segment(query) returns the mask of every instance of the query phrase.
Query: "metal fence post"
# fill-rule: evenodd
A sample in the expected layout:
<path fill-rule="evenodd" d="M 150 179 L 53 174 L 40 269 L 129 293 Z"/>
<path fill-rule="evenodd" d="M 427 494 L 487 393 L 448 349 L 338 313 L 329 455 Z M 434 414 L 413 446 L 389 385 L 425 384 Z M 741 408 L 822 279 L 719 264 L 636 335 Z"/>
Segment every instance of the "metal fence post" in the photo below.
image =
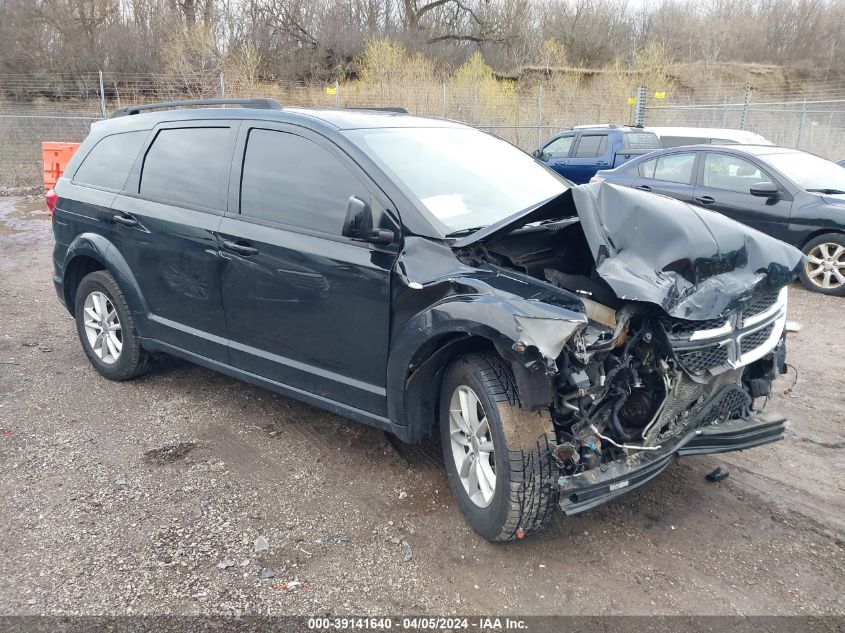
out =
<path fill-rule="evenodd" d="M 442 118 L 447 118 L 447 92 L 446 83 L 444 80 L 442 83 Z"/>
<path fill-rule="evenodd" d="M 795 148 L 800 149 L 806 118 L 807 108 L 806 97 L 802 103 L 800 114 L 800 119 Z"/>
<path fill-rule="evenodd" d="M 538 85 L 537 104 L 537 141 L 536 146 L 537 148 L 541 147 L 543 139 L 542 138 L 542 100 L 543 90 L 542 85 Z"/>
<path fill-rule="evenodd" d="M 340 107 L 340 99 L 339 84 L 339 80 L 335 80 L 335 85 L 334 83 L 335 91 L 335 107 L 339 109 Z"/>
<path fill-rule="evenodd" d="M 727 128 L 728 104 L 728 98 L 727 93 L 724 97 L 724 103 L 722 111 L 722 115 L 721 128 Z"/>
<path fill-rule="evenodd" d="M 749 109 L 750 107 L 752 95 L 752 89 L 750 84 L 747 84 L 746 86 L 740 125 L 740 129 L 745 130 L 748 120 Z"/>
<path fill-rule="evenodd" d="M 225 86 L 224 73 L 222 72 L 221 71 L 219 79 L 220 93 L 220 98 L 223 99 L 225 98 Z"/>
<path fill-rule="evenodd" d="M 104 89 L 103 73 L 100 69 L 98 72 L 99 76 L 99 88 L 100 104 L 101 114 L 102 118 L 106 118 L 106 107 Z"/>
<path fill-rule="evenodd" d="M 636 93 L 636 98 L 634 110 L 634 117 L 633 126 L 640 126 L 644 125 L 645 114 L 645 110 L 646 88 L 643 86 L 638 86 Z"/>

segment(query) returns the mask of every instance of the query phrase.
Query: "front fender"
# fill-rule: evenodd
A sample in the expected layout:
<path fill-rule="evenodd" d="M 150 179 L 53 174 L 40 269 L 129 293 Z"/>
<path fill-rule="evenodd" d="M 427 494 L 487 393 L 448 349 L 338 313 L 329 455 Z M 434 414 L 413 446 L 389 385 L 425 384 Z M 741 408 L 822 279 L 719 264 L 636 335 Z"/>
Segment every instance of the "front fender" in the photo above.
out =
<path fill-rule="evenodd" d="M 87 257 L 97 261 L 112 274 L 122 291 L 133 315 L 140 336 L 144 336 L 143 331 L 149 310 L 140 288 L 128 264 L 117 248 L 104 236 L 94 233 L 82 233 L 73 240 L 66 253 L 62 270 L 63 278 L 63 292 L 66 305 L 73 311 L 74 299 L 71 295 L 71 288 L 67 281 L 68 272 L 72 269 L 73 261 L 80 257 Z"/>
<path fill-rule="evenodd" d="M 436 414 L 437 385 L 446 363 L 470 341 L 484 341 L 494 348 L 512 366 L 525 408 L 538 408 L 549 405 L 553 396 L 553 379 L 557 373 L 556 360 L 567 341 L 588 323 L 583 304 L 575 295 L 525 275 L 496 268 L 475 269 L 459 265 L 452 271 L 439 271 L 428 279 L 420 276 L 421 270 L 411 265 L 406 258 L 409 254 L 407 247 L 394 280 L 395 306 L 427 305 L 409 318 L 394 332 L 387 372 L 388 413 L 391 419 L 406 428 L 409 439 L 418 439 L 424 435 Z M 430 251 L 432 246 L 423 246 L 424 251 Z"/>

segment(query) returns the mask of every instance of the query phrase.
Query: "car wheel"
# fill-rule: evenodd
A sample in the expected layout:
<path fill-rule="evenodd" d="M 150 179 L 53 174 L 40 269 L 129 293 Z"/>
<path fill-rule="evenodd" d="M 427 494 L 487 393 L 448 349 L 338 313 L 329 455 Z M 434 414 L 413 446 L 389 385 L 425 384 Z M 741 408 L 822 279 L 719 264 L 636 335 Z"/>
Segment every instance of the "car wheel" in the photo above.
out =
<path fill-rule="evenodd" d="M 801 280 L 805 287 L 813 291 L 832 296 L 845 296 L 845 235 L 830 233 L 816 237 L 804 246 L 803 251 L 807 258 L 800 274 Z"/>
<path fill-rule="evenodd" d="M 553 426 L 548 412 L 528 412 L 521 409 L 518 391 L 510 367 L 493 353 L 474 353 L 459 358 L 446 369 L 442 382 L 440 401 L 440 426 L 441 444 L 450 486 L 460 508 L 473 529 L 489 540 L 504 541 L 522 537 L 538 530 L 555 509 L 558 497 L 557 470 L 550 452 L 556 443 Z"/>
<path fill-rule="evenodd" d="M 75 299 L 75 317 L 79 339 L 90 362 L 101 375 L 112 380 L 121 381 L 135 377 L 147 372 L 151 364 L 151 355 L 141 348 L 134 321 L 122 291 L 111 274 L 106 271 L 96 271 L 83 278 L 78 287 Z"/>

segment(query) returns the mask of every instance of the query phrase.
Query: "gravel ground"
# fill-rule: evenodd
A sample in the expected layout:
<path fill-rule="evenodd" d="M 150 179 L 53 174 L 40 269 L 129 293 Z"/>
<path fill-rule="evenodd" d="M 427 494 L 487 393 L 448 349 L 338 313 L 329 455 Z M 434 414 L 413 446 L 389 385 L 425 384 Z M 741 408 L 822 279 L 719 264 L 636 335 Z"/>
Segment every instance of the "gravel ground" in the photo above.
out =
<path fill-rule="evenodd" d="M 684 458 L 646 487 L 576 518 L 559 517 L 538 536 L 510 544 L 488 544 L 466 526 L 451 498 L 442 468 L 430 449 L 396 447 L 382 433 L 189 364 L 169 361 L 141 380 L 111 383 L 92 370 L 78 344 L 72 319 L 56 299 L 51 282 L 51 232 L 41 199 L 1 198 L 0 211 L 0 614 L 401 614 L 843 614 L 845 507 L 845 344 L 841 335 L 845 300 L 812 295 L 796 285 L 790 287 L 790 316 L 804 326 L 789 338 L 789 360 L 798 371 L 780 379 L 769 408 L 787 413 L 791 421 L 785 441 L 742 453 Z M 730 471 L 728 480 L 706 483 L 704 475 L 717 465 Z"/>

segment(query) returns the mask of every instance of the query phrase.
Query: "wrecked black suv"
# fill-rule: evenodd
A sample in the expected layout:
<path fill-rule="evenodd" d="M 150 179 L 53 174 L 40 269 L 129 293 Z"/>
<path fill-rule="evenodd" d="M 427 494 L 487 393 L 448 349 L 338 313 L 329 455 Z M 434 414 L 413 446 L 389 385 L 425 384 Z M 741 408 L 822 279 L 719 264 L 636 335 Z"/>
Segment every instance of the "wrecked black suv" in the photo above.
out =
<path fill-rule="evenodd" d="M 438 433 L 453 493 L 472 527 L 493 541 L 519 538 L 537 529 L 558 505 L 567 514 L 579 513 L 651 480 L 680 455 L 746 449 L 782 438 L 784 418 L 754 409 L 785 365 L 786 284 L 797 275 L 802 255 L 790 246 L 718 215 L 671 199 L 605 184 L 574 187 L 528 155 L 495 137 L 453 122 L 382 112 L 295 109 L 262 100 L 238 102 L 239 108 L 173 109 L 170 104 L 124 109 L 95 125 L 48 200 L 53 211 L 55 283 L 60 298 L 75 317 L 81 345 L 94 367 L 107 378 L 124 381 L 147 370 L 155 354 L 168 353 L 388 431 L 411 443 Z"/>

